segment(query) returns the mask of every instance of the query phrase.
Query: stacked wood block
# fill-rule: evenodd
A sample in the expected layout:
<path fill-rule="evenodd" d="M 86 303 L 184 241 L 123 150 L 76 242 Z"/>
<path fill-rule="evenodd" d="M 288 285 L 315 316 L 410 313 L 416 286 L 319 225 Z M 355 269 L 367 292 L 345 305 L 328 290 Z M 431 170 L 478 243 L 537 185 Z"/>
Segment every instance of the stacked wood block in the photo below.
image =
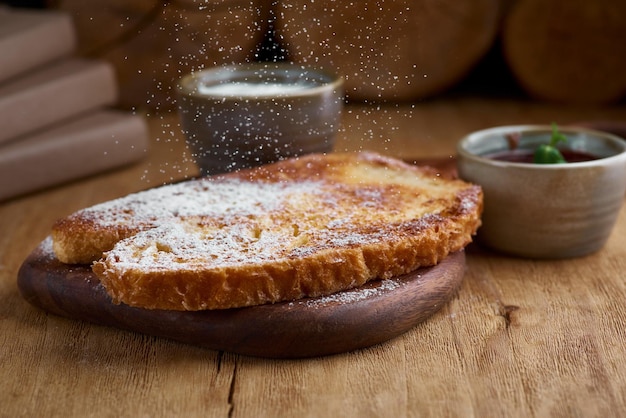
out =
<path fill-rule="evenodd" d="M 175 104 L 175 85 L 177 80 L 188 72 L 222 64 L 233 63 L 254 59 L 254 51 L 265 35 L 268 19 L 268 0 L 233 0 L 205 1 L 183 0 L 172 2 L 157 0 L 105 0 L 96 2 L 80 0 L 56 0 L 55 7 L 73 14 L 78 34 L 78 50 L 81 55 L 104 59 L 114 65 L 120 85 L 119 104 L 124 107 L 158 109 L 172 109 Z"/>
<path fill-rule="evenodd" d="M 0 7 L 0 55 L 3 61 L 0 70 L 0 201 L 133 162 L 143 157 L 147 149 L 147 127 L 141 117 L 113 109 L 117 99 L 117 85 L 113 66 L 106 61 L 81 58 L 75 55 L 76 37 L 71 17 L 65 13 L 47 10 L 30 10 Z"/>

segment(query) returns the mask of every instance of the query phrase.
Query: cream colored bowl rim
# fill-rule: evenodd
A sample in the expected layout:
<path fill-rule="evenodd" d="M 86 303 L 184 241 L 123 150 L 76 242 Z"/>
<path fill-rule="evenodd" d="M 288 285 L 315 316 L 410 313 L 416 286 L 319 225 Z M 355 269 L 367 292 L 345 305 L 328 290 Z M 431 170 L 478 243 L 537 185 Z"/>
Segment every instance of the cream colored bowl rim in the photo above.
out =
<path fill-rule="evenodd" d="M 209 99 L 218 99 L 222 101 L 232 100 L 288 98 L 307 97 L 315 96 L 328 91 L 341 91 L 344 81 L 343 77 L 334 74 L 326 70 L 288 62 L 264 62 L 260 63 L 233 64 L 213 67 L 189 73 L 180 79 L 178 85 L 178 93 L 180 94 Z M 199 93 L 195 87 L 199 81 L 205 80 L 210 77 L 214 77 L 218 80 L 226 81 L 232 80 L 234 75 L 243 76 L 247 74 L 251 75 L 265 70 L 273 72 L 281 72 L 285 74 L 296 72 L 305 72 L 314 78 L 314 86 L 292 91 L 287 91 L 278 95 L 274 94 L 242 95 L 231 94 L 222 96 Z"/>
<path fill-rule="evenodd" d="M 506 125 L 493 127 L 472 132 L 461 139 L 457 145 L 457 155 L 487 165 L 502 167 L 508 166 L 533 170 L 564 170 L 579 167 L 589 167 L 610 164 L 619 160 L 626 162 L 626 140 L 616 135 L 606 132 L 581 127 L 569 126 L 559 126 L 559 132 L 566 134 L 573 134 L 575 133 L 584 134 L 588 137 L 597 137 L 622 150 L 616 154 L 588 161 L 578 162 L 574 162 L 563 164 L 539 164 L 515 162 L 503 161 L 496 160 L 473 153 L 467 150 L 468 143 L 477 141 L 484 138 L 497 135 L 520 132 L 545 133 L 551 133 L 552 129 L 552 125 L 544 125 L 537 124 L 533 125 Z"/>

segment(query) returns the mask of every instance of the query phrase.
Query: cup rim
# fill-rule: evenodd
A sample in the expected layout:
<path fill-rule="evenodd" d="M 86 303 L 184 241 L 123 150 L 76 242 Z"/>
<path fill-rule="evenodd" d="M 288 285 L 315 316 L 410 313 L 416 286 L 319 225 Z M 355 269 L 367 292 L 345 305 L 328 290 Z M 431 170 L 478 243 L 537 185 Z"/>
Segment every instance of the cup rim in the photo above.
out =
<path fill-rule="evenodd" d="M 343 77 L 322 69 L 298 64 L 291 62 L 259 62 L 255 63 L 232 64 L 213 67 L 191 72 L 182 77 L 177 84 L 177 90 L 179 94 L 204 99 L 218 99 L 222 101 L 261 100 L 304 97 L 315 96 L 325 92 L 334 90 L 341 91 L 344 83 Z M 233 79 L 233 75 L 238 74 L 243 76 L 254 75 L 263 70 L 290 72 L 305 72 L 312 75 L 315 83 L 310 87 L 294 90 L 286 90 L 280 93 L 239 94 L 211 94 L 199 92 L 195 86 L 197 82 L 210 76 L 216 76 L 216 80 L 228 81 Z"/>
<path fill-rule="evenodd" d="M 577 162 L 569 162 L 565 164 L 541 164 L 495 160 L 472 152 L 467 149 L 467 144 L 471 141 L 476 141 L 476 138 L 486 137 L 498 134 L 502 134 L 518 132 L 544 132 L 549 133 L 553 130 L 551 125 L 535 124 L 526 124 L 524 125 L 505 125 L 488 128 L 475 131 L 463 137 L 458 143 L 456 148 L 458 155 L 484 164 L 499 167 L 508 167 L 523 168 L 531 170 L 561 170 L 579 167 L 590 167 L 608 164 L 619 159 L 626 159 L 626 139 L 620 137 L 611 133 L 582 127 L 568 126 L 559 126 L 559 131 L 564 134 L 573 133 L 581 133 L 585 134 L 589 137 L 599 137 L 622 149 L 616 154 L 597 158 L 593 160 Z"/>

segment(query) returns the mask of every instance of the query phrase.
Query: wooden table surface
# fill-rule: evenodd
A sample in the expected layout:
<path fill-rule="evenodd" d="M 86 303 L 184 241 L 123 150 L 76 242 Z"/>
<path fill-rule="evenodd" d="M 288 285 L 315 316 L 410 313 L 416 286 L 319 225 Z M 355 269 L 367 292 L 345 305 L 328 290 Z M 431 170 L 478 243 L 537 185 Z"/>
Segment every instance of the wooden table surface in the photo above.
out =
<path fill-rule="evenodd" d="M 48 233 L 54 220 L 78 209 L 132 192 L 197 174 L 188 158 L 176 115 L 148 115 L 153 147 L 143 163 L 2 203 L 0 207 L 0 417 L 171 416 L 233 417 L 391 417 L 414 416 L 480 417 L 602 417 L 626 415 L 626 208 L 621 215 L 612 237 L 602 251 L 583 258 L 561 261 L 537 261 L 500 256 L 471 243 L 467 251 L 467 271 L 459 294 L 430 319 L 388 343 L 350 353 L 303 360 L 270 360 L 216 352 L 163 339 L 56 317 L 36 309 L 21 298 L 15 282 L 19 265 Z M 451 97 L 397 106 L 347 106 L 337 150 L 372 150 L 403 158 L 447 158 L 454 154 L 455 143 L 463 135 L 480 128 L 513 123 L 568 123 L 586 120 L 626 120 L 626 107 L 571 107 L 501 99 Z"/>

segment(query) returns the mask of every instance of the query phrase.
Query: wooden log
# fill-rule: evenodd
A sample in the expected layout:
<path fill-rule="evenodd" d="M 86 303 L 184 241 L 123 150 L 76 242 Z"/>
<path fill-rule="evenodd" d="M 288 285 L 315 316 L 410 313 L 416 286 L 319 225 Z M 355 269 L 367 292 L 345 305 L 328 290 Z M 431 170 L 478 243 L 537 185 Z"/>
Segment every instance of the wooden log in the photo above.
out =
<path fill-rule="evenodd" d="M 277 37 L 284 43 L 293 61 L 332 70 L 345 77 L 346 92 L 349 99 L 362 100 L 408 100 L 424 98 L 445 91 L 466 76 L 493 44 L 499 25 L 501 0 L 475 0 L 461 1 L 423 0 L 403 1 L 365 0 L 358 2 L 286 0 L 278 2 L 275 10 Z"/>
<path fill-rule="evenodd" d="M 568 103 L 610 103 L 625 97 L 626 90 L 626 2 L 611 0 L 517 0 L 512 6 L 503 21 L 502 45 L 505 58 L 522 88 L 532 97 L 545 100 Z"/>
<path fill-rule="evenodd" d="M 151 109 L 166 109 L 174 107 L 175 102 L 174 85 L 181 76 L 191 71 L 222 64 L 247 61 L 253 58 L 255 50 L 265 34 L 269 11 L 266 0 L 215 0 L 202 2 L 194 0 L 161 1 L 157 0 L 105 0 L 97 2 L 86 2 L 82 0 L 57 0 L 54 6 L 72 13 L 79 38 L 79 52 L 84 55 L 103 58 L 111 62 L 116 69 L 120 90 L 120 106 L 125 107 L 135 107 Z"/>

